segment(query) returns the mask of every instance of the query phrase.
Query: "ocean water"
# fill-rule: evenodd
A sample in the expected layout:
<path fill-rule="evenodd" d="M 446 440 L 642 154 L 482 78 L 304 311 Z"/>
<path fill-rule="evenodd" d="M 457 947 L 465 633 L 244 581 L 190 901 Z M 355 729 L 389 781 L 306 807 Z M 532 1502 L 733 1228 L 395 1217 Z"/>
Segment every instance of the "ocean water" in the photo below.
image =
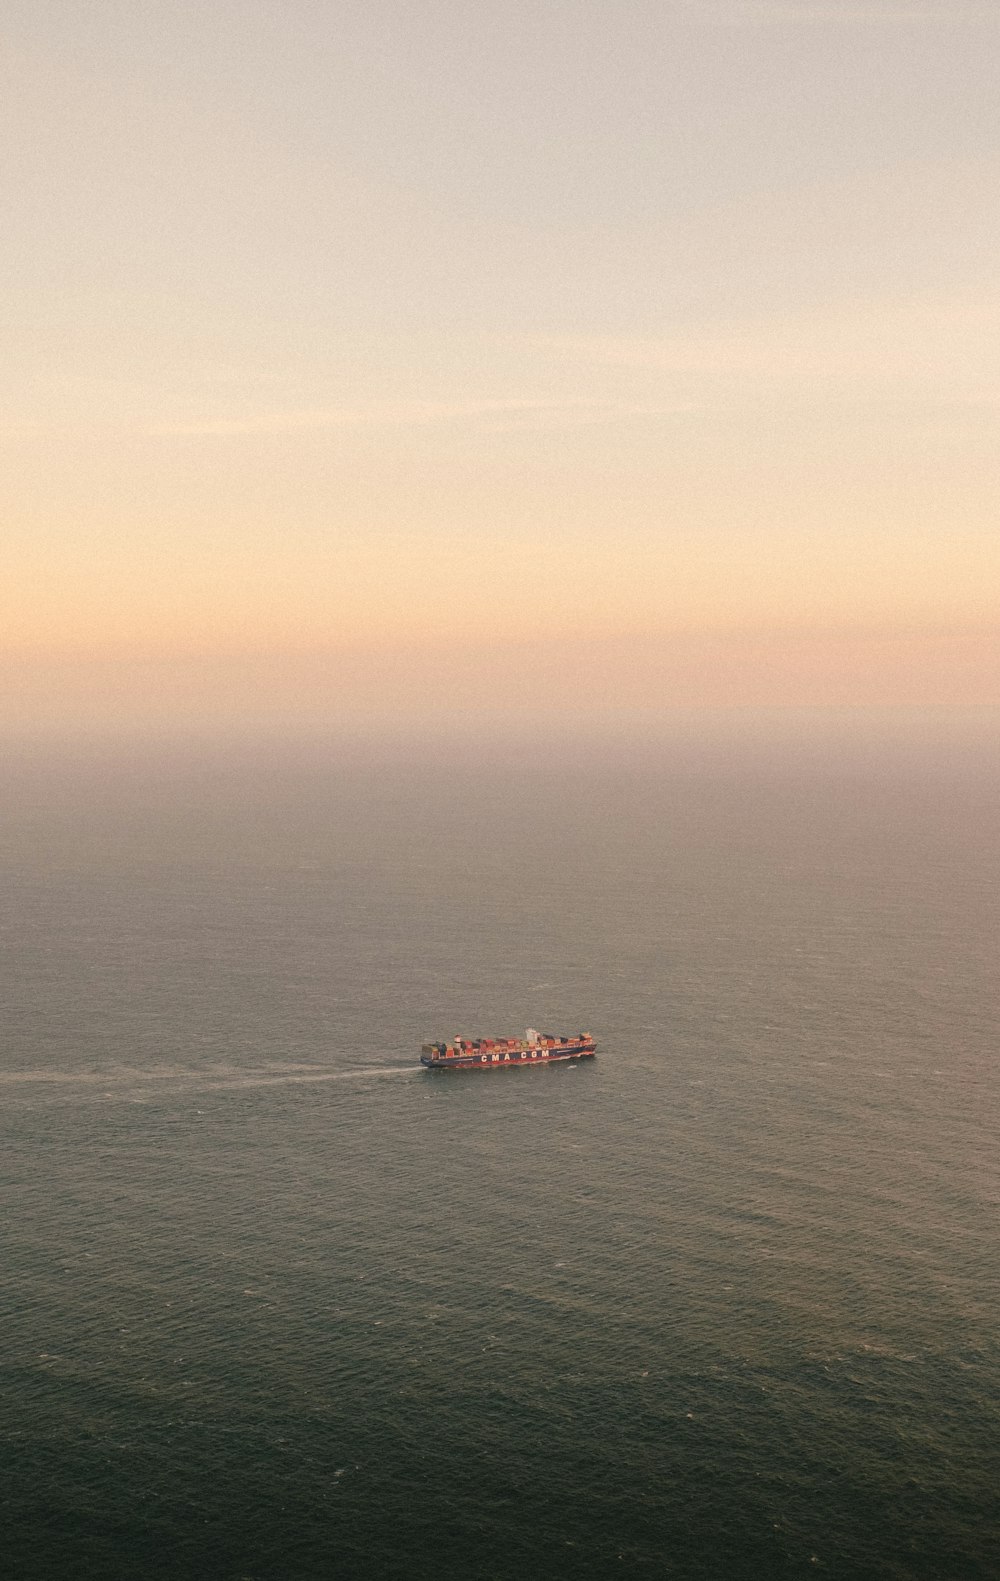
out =
<path fill-rule="evenodd" d="M 816 741 L 805 735 L 497 746 L 493 743 L 9 746 L 0 769 L 0 944 L 2 948 L 0 1431 L 3 1575 L 20 1578 L 380 1578 L 829 1577 L 951 1581 L 1000 1575 L 1000 1251 L 998 1247 L 1000 768 L 987 739 Z M 596 1033 L 599 1058 L 576 1066 L 438 1076 L 414 1064 L 424 1038 L 517 1031 L 528 1025 Z"/>

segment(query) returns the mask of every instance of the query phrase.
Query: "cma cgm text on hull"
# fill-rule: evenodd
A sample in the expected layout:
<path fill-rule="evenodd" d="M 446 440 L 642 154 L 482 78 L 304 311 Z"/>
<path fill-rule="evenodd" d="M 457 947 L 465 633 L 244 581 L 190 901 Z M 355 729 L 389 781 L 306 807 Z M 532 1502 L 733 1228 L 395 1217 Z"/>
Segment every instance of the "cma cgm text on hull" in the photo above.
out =
<path fill-rule="evenodd" d="M 495 1069 L 518 1065 L 533 1065 L 593 1057 L 596 1051 L 595 1039 L 588 1031 L 565 1037 L 558 1037 L 529 1028 L 523 1038 L 475 1039 L 455 1038 L 451 1043 L 439 1042 L 422 1044 L 421 1063 L 429 1069 Z"/>

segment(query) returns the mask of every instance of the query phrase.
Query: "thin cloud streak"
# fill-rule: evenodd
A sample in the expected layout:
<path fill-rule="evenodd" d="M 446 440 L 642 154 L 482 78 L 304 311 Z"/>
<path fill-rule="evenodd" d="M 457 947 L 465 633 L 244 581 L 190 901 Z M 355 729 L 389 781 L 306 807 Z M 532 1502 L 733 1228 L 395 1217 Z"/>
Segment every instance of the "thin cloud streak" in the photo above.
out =
<path fill-rule="evenodd" d="M 295 410 L 158 425 L 147 431 L 154 436 L 248 436 L 340 428 L 421 426 L 483 419 L 506 426 L 572 427 L 615 422 L 635 417 L 667 417 L 690 409 L 686 404 L 648 406 L 581 401 L 485 400 L 469 402 L 418 402 L 389 406 Z"/>
<path fill-rule="evenodd" d="M 731 4 L 717 4 L 709 6 L 690 4 L 687 8 L 693 18 L 719 25 L 792 24 L 815 25 L 883 25 L 888 26 L 914 24 L 942 25 L 950 27 L 981 23 L 996 24 L 1000 18 L 995 8 L 983 6 L 904 5 L 781 3 L 776 0 L 737 0 Z"/>
<path fill-rule="evenodd" d="M 717 323 L 669 335 L 650 337 L 605 336 L 551 337 L 545 343 L 551 351 L 591 363 L 652 370 L 671 375 L 758 382 L 824 390 L 842 388 L 854 396 L 888 389 L 938 403 L 959 397 L 986 406 L 1000 400 L 1000 361 L 996 350 L 1000 328 L 1000 301 L 933 301 L 875 302 L 810 314 Z"/>

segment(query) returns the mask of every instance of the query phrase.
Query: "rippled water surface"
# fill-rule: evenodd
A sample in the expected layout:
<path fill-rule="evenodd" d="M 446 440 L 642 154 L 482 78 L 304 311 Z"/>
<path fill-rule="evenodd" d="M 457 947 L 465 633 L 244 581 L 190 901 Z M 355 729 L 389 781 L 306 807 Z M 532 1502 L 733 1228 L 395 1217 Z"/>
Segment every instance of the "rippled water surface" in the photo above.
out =
<path fill-rule="evenodd" d="M 2 1321 L 0 1420 L 5 1573 L 20 1577 L 336 1578 L 871 1577 L 949 1581 L 997 1575 L 1000 1527 L 997 983 L 1000 774 L 986 748 L 699 747 L 685 743 L 547 754 L 288 747 L 11 750 L 2 769 Z M 596 1033 L 600 1057 L 578 1066 L 437 1076 L 414 1067 L 423 1038 L 514 1031 L 528 1025 Z"/>

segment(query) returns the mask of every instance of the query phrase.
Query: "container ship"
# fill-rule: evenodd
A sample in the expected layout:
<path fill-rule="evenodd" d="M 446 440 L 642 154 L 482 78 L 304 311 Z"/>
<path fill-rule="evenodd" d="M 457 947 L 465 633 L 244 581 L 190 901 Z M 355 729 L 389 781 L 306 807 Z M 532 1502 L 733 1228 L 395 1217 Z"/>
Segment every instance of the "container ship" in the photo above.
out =
<path fill-rule="evenodd" d="M 451 1043 L 435 1042 L 422 1045 L 420 1062 L 429 1069 L 487 1069 L 594 1057 L 596 1050 L 595 1040 L 589 1032 L 566 1037 L 558 1037 L 529 1028 L 521 1038 L 476 1039 L 455 1038 Z"/>

